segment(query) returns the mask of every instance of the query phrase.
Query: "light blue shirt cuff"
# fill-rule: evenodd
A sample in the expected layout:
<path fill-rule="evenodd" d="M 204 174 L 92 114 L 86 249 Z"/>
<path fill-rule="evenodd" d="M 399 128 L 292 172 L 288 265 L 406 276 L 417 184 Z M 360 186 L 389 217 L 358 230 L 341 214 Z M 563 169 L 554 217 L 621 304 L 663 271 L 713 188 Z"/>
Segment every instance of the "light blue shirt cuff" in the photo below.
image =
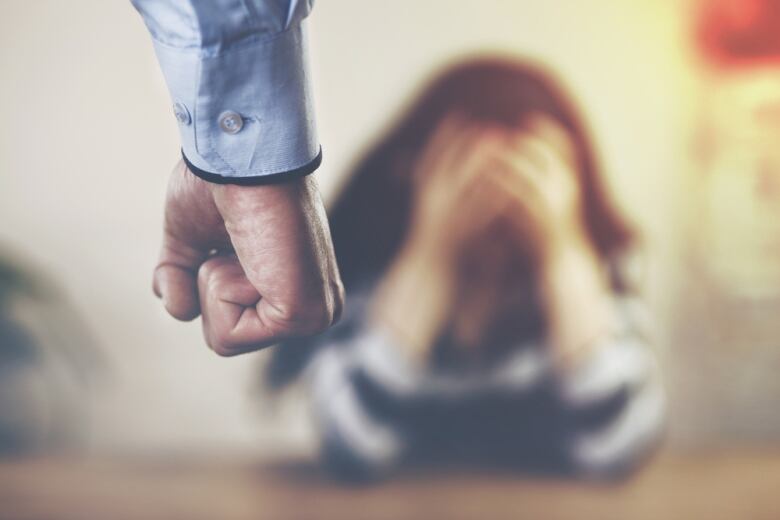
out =
<path fill-rule="evenodd" d="M 282 32 L 243 42 L 215 55 L 206 55 L 194 49 L 172 47 L 158 40 L 154 41 L 155 50 L 170 91 L 181 136 L 182 151 L 188 164 L 194 172 L 210 181 L 243 184 L 257 183 L 310 173 L 318 166 L 321 156 L 316 130 L 308 67 L 306 61 L 307 40 L 304 20 Z"/>

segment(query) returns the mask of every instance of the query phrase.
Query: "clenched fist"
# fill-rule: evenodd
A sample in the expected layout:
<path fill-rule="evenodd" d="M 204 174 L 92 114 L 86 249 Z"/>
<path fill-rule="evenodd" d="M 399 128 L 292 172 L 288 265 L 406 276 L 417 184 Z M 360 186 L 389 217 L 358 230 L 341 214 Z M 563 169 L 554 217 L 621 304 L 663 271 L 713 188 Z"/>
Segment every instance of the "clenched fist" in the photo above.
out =
<path fill-rule="evenodd" d="M 289 338 L 311 335 L 323 331 L 339 319 L 344 303 L 344 292 L 336 263 L 324 208 L 313 177 L 306 177 L 279 184 L 249 187 L 208 183 L 194 176 L 181 161 L 172 172 L 167 195 L 163 243 L 159 262 L 154 272 L 154 290 L 172 316 L 181 320 L 191 320 L 202 314 L 204 335 L 207 343 L 219 355 L 230 356 L 259 349 Z"/>

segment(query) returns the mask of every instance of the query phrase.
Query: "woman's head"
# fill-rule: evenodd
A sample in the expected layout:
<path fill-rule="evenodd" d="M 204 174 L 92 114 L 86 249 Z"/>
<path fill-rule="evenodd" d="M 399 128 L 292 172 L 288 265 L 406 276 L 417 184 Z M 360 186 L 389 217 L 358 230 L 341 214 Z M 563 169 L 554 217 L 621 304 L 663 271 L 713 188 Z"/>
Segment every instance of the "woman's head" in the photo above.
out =
<path fill-rule="evenodd" d="M 458 166 L 431 167 L 430 155 L 473 146 L 456 134 L 478 135 L 477 140 L 507 141 L 519 151 L 540 145 L 564 163 L 578 197 L 577 218 L 598 255 L 605 259 L 628 245 L 632 235 L 607 196 L 587 135 L 569 100 L 546 72 L 524 63 L 500 59 L 476 59 L 454 66 L 435 79 L 360 164 L 333 210 L 331 221 L 338 260 L 348 289 L 380 276 L 415 229 L 423 224 L 415 215 L 425 190 L 439 195 L 450 189 Z M 523 274 L 529 272 L 533 254 L 528 234 L 504 218 L 495 219 L 488 227 L 466 236 L 457 220 L 495 211 L 500 200 L 513 196 L 520 201 L 530 199 L 532 190 L 512 181 L 504 190 L 485 169 L 466 190 L 471 207 L 481 191 L 483 207 L 466 210 L 465 199 L 450 202 L 452 216 L 435 223 L 441 234 L 461 235 L 463 244 L 458 262 L 464 273 L 457 296 L 463 303 L 450 313 L 462 330 L 458 336 L 485 337 L 482 333 L 469 332 L 468 320 L 456 317 L 485 315 L 476 329 L 485 329 L 485 323 L 500 321 L 526 329 L 538 326 L 543 318 L 529 315 L 525 325 L 512 307 L 524 304 L 517 288 L 529 286 Z M 443 182 L 428 182 L 438 175 Z"/>
<path fill-rule="evenodd" d="M 412 178 L 415 164 L 423 154 L 436 130 L 447 117 L 454 114 L 477 123 L 504 127 L 508 129 L 521 128 L 533 117 L 546 116 L 563 128 L 570 139 L 582 198 L 582 218 L 595 247 L 603 257 L 608 257 L 628 245 L 632 237 L 631 231 L 610 200 L 586 132 L 571 102 L 551 76 L 539 67 L 515 60 L 495 58 L 477 58 L 458 64 L 446 70 L 433 80 L 405 112 L 397 123 L 369 152 L 357 167 L 332 212 L 332 224 L 337 251 L 347 283 L 378 274 L 395 252 L 406 234 L 413 187 Z"/>

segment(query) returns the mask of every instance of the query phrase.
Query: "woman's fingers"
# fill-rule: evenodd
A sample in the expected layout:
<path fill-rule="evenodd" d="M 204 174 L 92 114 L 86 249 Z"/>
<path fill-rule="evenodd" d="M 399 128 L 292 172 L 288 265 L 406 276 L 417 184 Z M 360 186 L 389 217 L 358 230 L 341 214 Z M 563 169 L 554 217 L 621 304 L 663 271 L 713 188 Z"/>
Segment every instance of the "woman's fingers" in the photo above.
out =
<path fill-rule="evenodd" d="M 431 146 L 420 163 L 418 175 L 427 181 L 417 185 L 416 226 L 427 236 L 434 236 L 447 229 L 456 236 L 464 237 L 484 229 L 497 219 L 509 220 L 522 227 L 545 229 L 554 224 L 555 218 L 568 218 L 576 214 L 571 210 L 576 203 L 576 174 L 556 148 L 558 141 L 546 142 L 547 136 L 557 135 L 557 129 L 543 120 L 534 119 L 522 130 L 470 123 L 459 117 L 450 117 L 443 122 L 431 141 Z"/>
<path fill-rule="evenodd" d="M 496 132 L 477 125 L 460 123 L 461 126 L 456 129 L 451 128 L 452 120 L 447 120 L 441 130 L 446 139 L 442 140 L 440 135 L 435 136 L 432 142 L 434 148 L 441 146 L 440 150 L 427 151 L 416 170 L 417 182 L 414 187 L 414 204 L 413 215 L 416 231 L 425 236 L 437 233 L 461 203 L 479 175 L 481 158 L 485 156 L 485 148 L 491 140 L 495 139 Z"/>
<path fill-rule="evenodd" d="M 555 159 L 562 161 L 572 168 L 576 167 L 576 163 L 574 155 L 574 148 L 570 134 L 562 125 L 548 116 L 541 114 L 529 117 L 526 127 L 529 133 L 535 136 L 548 145 L 548 148 L 555 151 Z"/>
<path fill-rule="evenodd" d="M 448 117 L 439 125 L 418 164 L 414 173 L 414 178 L 419 190 L 424 193 L 438 195 L 455 192 L 458 185 L 458 180 L 469 172 L 468 165 L 473 163 L 473 156 L 495 132 L 488 127 L 474 122 L 465 120 L 462 116 L 454 115 Z"/>
<path fill-rule="evenodd" d="M 459 114 L 451 114 L 444 118 L 438 125 L 434 131 L 428 143 L 425 144 L 424 152 L 418 161 L 417 167 L 415 171 L 415 177 L 420 176 L 427 176 L 426 174 L 434 170 L 436 165 L 440 162 L 442 155 L 451 150 L 450 144 L 455 140 L 458 135 L 463 133 L 465 127 L 465 122 Z"/>

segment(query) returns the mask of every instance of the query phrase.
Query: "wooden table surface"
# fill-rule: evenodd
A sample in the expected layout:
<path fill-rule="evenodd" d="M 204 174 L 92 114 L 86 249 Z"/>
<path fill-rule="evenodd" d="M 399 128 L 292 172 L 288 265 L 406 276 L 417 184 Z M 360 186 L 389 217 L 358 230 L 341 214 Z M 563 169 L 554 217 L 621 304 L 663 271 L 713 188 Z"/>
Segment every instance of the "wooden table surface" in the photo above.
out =
<path fill-rule="evenodd" d="M 750 448 L 682 454 L 662 453 L 632 479 L 616 484 L 580 483 L 568 480 L 500 474 L 474 473 L 409 475 L 377 486 L 347 487 L 330 482 L 307 463 L 265 463 L 201 461 L 158 461 L 146 459 L 37 459 L 0 462 L 0 519 L 132 519 L 141 518 L 180 519 L 323 518 L 346 519 L 464 518 L 599 519 L 714 519 L 780 520 L 780 448 Z"/>

